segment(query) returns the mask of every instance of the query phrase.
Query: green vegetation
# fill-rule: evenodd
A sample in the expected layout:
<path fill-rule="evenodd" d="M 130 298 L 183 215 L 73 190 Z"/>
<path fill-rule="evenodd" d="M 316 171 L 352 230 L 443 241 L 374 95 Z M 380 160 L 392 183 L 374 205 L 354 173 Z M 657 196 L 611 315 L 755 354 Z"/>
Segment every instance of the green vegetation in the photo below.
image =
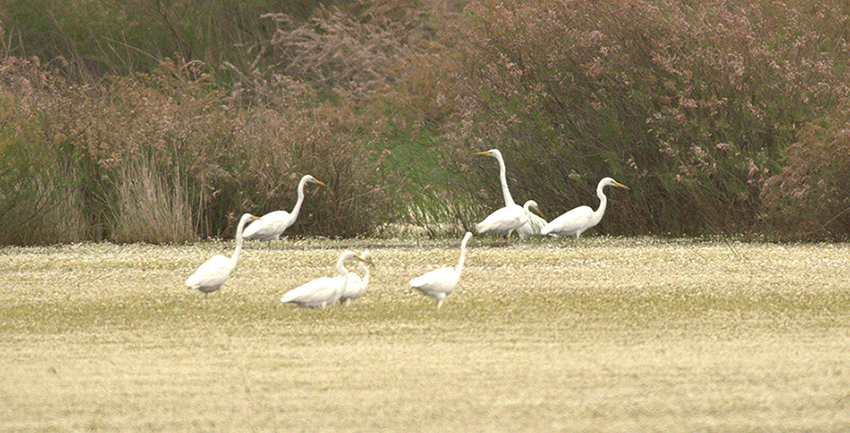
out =
<path fill-rule="evenodd" d="M 179 246 L 80 244 L 51 247 L 6 247 L 0 251 L 0 350 L 0 390 L 6 410 L 0 413 L 0 431 L 100 430 L 107 431 L 285 430 L 290 431 L 529 431 L 845 431 L 850 425 L 848 340 L 850 333 L 848 246 L 843 244 L 755 244 L 596 237 L 569 244 L 525 244 L 508 248 L 487 246 L 473 240 L 460 286 L 437 313 L 433 301 L 408 289 L 409 278 L 457 261 L 457 240 L 284 240 L 270 247 L 258 242 L 248 244 L 236 274 L 220 291 L 206 296 L 184 288 L 182 282 L 205 258 L 232 247 L 232 242 Z M 330 275 L 341 250 L 369 248 L 376 265 L 367 295 L 346 307 L 335 305 L 323 311 L 280 305 L 281 294 L 313 278 Z"/>
<path fill-rule="evenodd" d="M 292 206 L 296 179 L 309 172 L 331 187 L 310 193 L 302 216 L 289 234 L 349 237 L 380 234 L 392 223 L 414 223 L 435 234 L 470 227 L 501 201 L 491 163 L 474 158 L 473 152 L 498 147 L 505 155 L 512 192 L 518 200 L 535 199 L 550 218 L 580 204 L 595 204 L 594 190 L 597 180 L 610 175 L 633 189 L 616 195 L 598 231 L 613 234 L 695 235 L 728 234 L 802 240 L 844 240 L 850 232 L 850 204 L 846 195 L 848 102 L 848 6 L 843 2 L 684 2 L 671 0 L 601 3 L 589 0 L 399 2 L 391 0 L 281 2 L 266 0 L 91 2 L 3 1 L 0 15 L 0 226 L 19 228 L 0 233 L 0 244 L 34 245 L 94 240 L 165 243 L 230 236 L 239 213 L 260 213 Z"/>

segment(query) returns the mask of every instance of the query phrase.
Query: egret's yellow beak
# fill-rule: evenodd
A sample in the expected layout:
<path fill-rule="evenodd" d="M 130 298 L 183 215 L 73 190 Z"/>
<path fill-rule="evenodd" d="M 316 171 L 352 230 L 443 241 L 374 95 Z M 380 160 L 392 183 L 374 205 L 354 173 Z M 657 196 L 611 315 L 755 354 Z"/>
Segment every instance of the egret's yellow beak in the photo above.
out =
<path fill-rule="evenodd" d="M 359 256 L 357 256 L 357 259 L 374 267 L 374 265 L 372 261 L 368 258 L 364 258 Z"/>
<path fill-rule="evenodd" d="M 326 186 L 326 184 L 314 178 L 313 181 L 315 183 L 322 186 Z"/>
<path fill-rule="evenodd" d="M 613 185 L 615 185 L 615 186 L 629 190 L 630 188 L 618 182 L 614 181 Z"/>
<path fill-rule="evenodd" d="M 489 151 L 484 151 L 482 152 L 477 152 L 474 154 L 479 155 L 489 155 L 492 153 Z"/>
<path fill-rule="evenodd" d="M 537 215 L 538 215 L 545 220 L 549 221 L 548 220 L 540 210 L 539 207 L 535 207 L 531 209 L 534 210 Z"/>

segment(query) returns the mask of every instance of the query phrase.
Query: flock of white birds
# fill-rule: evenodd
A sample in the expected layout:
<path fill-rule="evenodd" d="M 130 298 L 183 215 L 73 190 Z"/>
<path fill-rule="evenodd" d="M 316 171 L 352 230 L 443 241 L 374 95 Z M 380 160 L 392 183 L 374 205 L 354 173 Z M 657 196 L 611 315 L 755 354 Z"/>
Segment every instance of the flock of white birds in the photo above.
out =
<path fill-rule="evenodd" d="M 476 154 L 494 157 L 499 162 L 501 187 L 505 202 L 505 206 L 495 211 L 475 226 L 478 233 L 504 234 L 509 245 L 511 234 L 516 231 L 522 239 L 537 235 L 549 235 L 579 238 L 582 233 L 600 222 L 607 207 L 607 198 L 603 191 L 606 186 L 629 188 L 609 177 L 602 179 L 597 186 L 597 196 L 601 202 L 595 211 L 587 206 L 576 207 L 548 223 L 540 214 L 537 203 L 530 199 L 522 207 L 515 203 L 508 188 L 505 164 L 500 150 L 494 149 Z M 244 238 L 270 242 L 278 239 L 283 232 L 295 222 L 304 200 L 304 188 L 307 183 L 326 185 L 310 175 L 305 175 L 300 181 L 297 189 L 298 199 L 292 212 L 275 211 L 259 217 L 246 213 L 241 217 L 236 230 L 236 249 L 231 257 L 216 255 L 201 265 L 194 274 L 186 280 L 186 287 L 206 294 L 220 289 L 236 268 Z M 374 267 L 368 250 L 360 254 L 346 250 L 339 258 L 336 264 L 337 276 L 318 278 L 289 291 L 281 299 L 281 303 L 292 303 L 302 307 L 325 308 L 338 302 L 347 303 L 362 296 L 366 291 L 369 281 L 369 265 Z M 472 232 L 466 232 L 462 240 L 460 258 L 457 266 L 437 269 L 410 280 L 410 287 L 435 300 L 437 309 L 441 307 L 445 298 L 453 292 L 459 282 L 465 259 L 467 245 L 472 236 Z M 347 269 L 345 263 L 353 259 L 359 261 L 363 277 Z"/>

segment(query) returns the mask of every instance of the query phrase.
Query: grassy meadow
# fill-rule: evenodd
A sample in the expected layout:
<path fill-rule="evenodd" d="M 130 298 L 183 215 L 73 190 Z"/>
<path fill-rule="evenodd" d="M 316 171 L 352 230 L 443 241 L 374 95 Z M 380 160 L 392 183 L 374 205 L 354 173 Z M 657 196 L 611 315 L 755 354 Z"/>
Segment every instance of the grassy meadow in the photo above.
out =
<path fill-rule="evenodd" d="M 4 247 L 0 252 L 0 405 L 0 431 L 595 431 L 606 432 L 714 431 L 718 432 L 845 431 L 850 427 L 850 245 L 842 244 L 771 244 L 590 236 L 579 241 L 535 240 L 502 247 L 491 239 L 473 238 L 460 286 L 438 312 L 432 300 L 408 289 L 407 280 L 436 267 L 457 264 L 459 240 L 284 240 L 271 244 L 248 242 L 236 274 L 220 291 L 207 296 L 185 289 L 182 282 L 210 255 L 232 253 L 233 242 L 164 245 L 87 243 L 48 247 Z M 281 294 L 313 278 L 334 274 L 333 264 L 342 250 L 369 248 L 376 265 L 367 295 L 350 305 L 312 311 L 278 303 Z"/>

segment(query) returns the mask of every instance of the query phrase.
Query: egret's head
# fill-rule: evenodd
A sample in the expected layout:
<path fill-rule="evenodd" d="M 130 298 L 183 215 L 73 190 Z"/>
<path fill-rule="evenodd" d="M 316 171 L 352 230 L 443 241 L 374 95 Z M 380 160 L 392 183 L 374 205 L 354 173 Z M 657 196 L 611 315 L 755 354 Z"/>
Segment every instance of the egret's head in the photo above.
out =
<path fill-rule="evenodd" d="M 527 212 L 532 212 L 532 211 L 541 217 L 545 219 L 547 219 L 545 217 L 540 210 L 537 203 L 533 200 L 529 200 L 523 206 Z"/>
<path fill-rule="evenodd" d="M 363 262 L 368 264 L 374 267 L 374 263 L 371 260 L 371 256 L 369 250 L 365 250 L 359 255 L 358 259 Z"/>
<path fill-rule="evenodd" d="M 497 149 L 489 149 L 491 150 L 480 152 L 476 152 L 476 155 L 483 156 L 489 156 L 497 158 L 501 157 L 501 152 Z"/>
<path fill-rule="evenodd" d="M 326 184 L 313 177 L 312 175 L 307 175 L 303 177 L 306 182 L 314 183 L 322 186 L 326 186 Z"/>
<path fill-rule="evenodd" d="M 609 177 L 607 177 L 601 180 L 600 182 L 600 186 L 602 187 L 607 186 L 614 186 L 625 189 L 631 189 L 626 186 Z"/>
<path fill-rule="evenodd" d="M 365 252 L 360 255 L 356 256 L 358 260 L 374 267 L 374 264 L 371 259 L 368 251 L 363 251 Z"/>

